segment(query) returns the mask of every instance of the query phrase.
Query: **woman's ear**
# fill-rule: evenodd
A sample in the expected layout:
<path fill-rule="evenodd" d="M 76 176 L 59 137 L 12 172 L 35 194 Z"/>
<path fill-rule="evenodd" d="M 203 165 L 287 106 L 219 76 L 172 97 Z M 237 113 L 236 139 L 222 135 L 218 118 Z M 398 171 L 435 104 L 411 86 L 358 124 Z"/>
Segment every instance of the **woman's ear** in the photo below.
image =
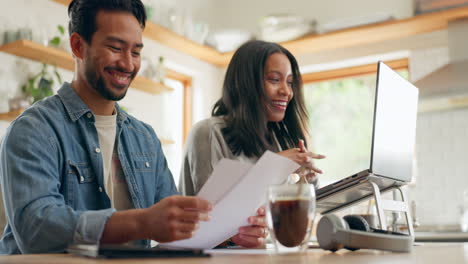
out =
<path fill-rule="evenodd" d="M 83 59 L 85 41 L 82 37 L 82 36 L 75 32 L 70 36 L 70 44 L 72 53 L 76 58 Z"/>

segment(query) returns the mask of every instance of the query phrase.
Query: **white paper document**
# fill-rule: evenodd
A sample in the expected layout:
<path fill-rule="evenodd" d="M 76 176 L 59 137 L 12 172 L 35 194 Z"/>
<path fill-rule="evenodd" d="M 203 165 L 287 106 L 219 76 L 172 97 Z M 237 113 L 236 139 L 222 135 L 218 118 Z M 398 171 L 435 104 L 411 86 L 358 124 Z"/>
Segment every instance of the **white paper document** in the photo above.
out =
<path fill-rule="evenodd" d="M 227 159 L 222 159 L 215 167 L 212 174 L 200 191 L 197 196 L 207 200 L 213 204 L 213 210 L 210 212 L 211 220 L 207 222 L 200 222 L 200 227 L 192 238 L 173 242 L 160 244 L 160 246 L 167 247 L 182 248 L 205 249 L 211 249 L 238 233 L 239 227 L 248 225 L 247 218 L 256 215 L 257 209 L 266 202 L 267 189 L 269 185 L 283 183 L 289 175 L 299 168 L 298 164 L 280 155 L 274 153 L 270 151 L 266 151 L 258 161 L 253 165 Z"/>

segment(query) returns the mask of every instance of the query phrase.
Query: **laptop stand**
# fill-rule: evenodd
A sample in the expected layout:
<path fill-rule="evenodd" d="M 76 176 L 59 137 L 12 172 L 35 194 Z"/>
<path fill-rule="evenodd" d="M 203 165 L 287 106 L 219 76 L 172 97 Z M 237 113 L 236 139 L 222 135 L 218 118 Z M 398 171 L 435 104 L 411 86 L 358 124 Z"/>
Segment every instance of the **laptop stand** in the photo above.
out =
<path fill-rule="evenodd" d="M 387 230 L 387 223 L 384 211 L 399 212 L 404 213 L 407 224 L 408 232 L 410 236 L 414 236 L 414 231 L 407 198 L 400 186 L 393 186 L 386 188 L 381 192 L 376 180 L 372 176 L 360 183 L 357 189 L 353 188 L 347 188 L 329 196 L 328 199 L 332 199 L 333 196 L 347 196 L 364 189 L 367 194 L 361 198 L 353 200 L 352 202 L 337 204 L 331 208 L 321 211 L 322 214 L 334 212 L 351 206 L 357 203 L 373 197 L 375 201 L 376 210 L 378 219 L 379 219 L 380 229 Z M 395 189 L 398 190 L 401 196 L 401 201 L 395 200 L 383 199 L 380 193 L 390 191 Z"/>
<path fill-rule="evenodd" d="M 379 219 L 380 229 L 387 230 L 387 226 L 384 211 L 401 212 L 405 214 L 406 222 L 407 222 L 408 232 L 410 236 L 414 236 L 414 231 L 412 223 L 412 219 L 410 214 L 408 201 L 406 196 L 403 190 L 398 186 L 391 188 L 398 190 L 401 196 L 401 201 L 393 200 L 387 200 L 382 198 L 380 190 L 377 184 L 370 179 L 368 182 L 371 186 L 373 191 L 378 219 Z"/>

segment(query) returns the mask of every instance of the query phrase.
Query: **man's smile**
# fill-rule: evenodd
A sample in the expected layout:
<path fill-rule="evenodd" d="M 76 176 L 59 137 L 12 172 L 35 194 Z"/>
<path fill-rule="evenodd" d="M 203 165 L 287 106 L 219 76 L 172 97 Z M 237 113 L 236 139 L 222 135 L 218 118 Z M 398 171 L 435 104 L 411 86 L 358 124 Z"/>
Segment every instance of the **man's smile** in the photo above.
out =
<path fill-rule="evenodd" d="M 106 69 L 105 71 L 110 77 L 111 83 L 120 87 L 127 87 L 132 79 L 133 75 L 132 73 L 128 73 L 113 69 Z"/>

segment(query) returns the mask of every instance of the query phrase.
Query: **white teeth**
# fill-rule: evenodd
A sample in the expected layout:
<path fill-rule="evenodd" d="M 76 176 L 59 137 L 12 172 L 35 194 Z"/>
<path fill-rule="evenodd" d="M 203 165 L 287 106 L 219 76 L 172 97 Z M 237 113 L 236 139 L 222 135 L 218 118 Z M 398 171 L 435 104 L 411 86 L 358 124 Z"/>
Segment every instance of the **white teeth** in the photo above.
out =
<path fill-rule="evenodd" d="M 273 104 L 283 106 L 287 106 L 287 102 L 273 102 Z"/>
<path fill-rule="evenodd" d="M 124 81 L 128 79 L 128 77 L 124 76 L 120 76 L 116 74 L 113 74 L 113 77 L 117 79 L 117 80 Z"/>

